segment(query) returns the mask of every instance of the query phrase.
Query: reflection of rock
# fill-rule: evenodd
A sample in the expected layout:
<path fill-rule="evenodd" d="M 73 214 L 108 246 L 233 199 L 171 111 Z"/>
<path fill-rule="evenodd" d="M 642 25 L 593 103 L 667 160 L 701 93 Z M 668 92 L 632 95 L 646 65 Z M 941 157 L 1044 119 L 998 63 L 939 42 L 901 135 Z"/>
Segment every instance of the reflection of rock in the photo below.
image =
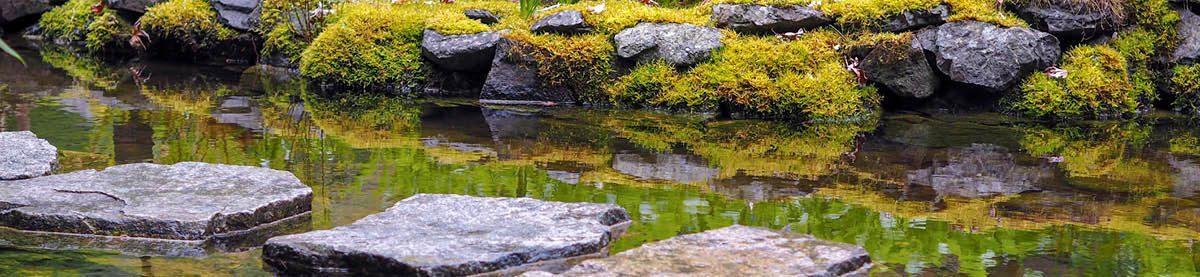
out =
<path fill-rule="evenodd" d="M 505 160 L 519 157 L 524 150 L 534 147 L 536 137 L 544 126 L 540 123 L 539 113 L 505 109 L 482 108 L 483 114 L 491 133 L 492 138 L 496 144 L 496 151 L 499 158 Z"/>
<path fill-rule="evenodd" d="M 645 161 L 641 155 L 635 154 L 615 154 L 612 163 L 612 168 L 622 173 L 645 179 L 667 180 L 682 183 L 688 183 L 713 179 L 717 176 L 718 170 L 710 167 L 708 162 L 702 158 L 690 155 L 670 154 L 654 154 L 654 161 Z"/>
<path fill-rule="evenodd" d="M 765 201 L 783 199 L 791 197 L 806 196 L 812 192 L 813 188 L 801 185 L 800 181 L 782 178 L 749 176 L 740 175 L 732 178 L 718 180 L 709 186 L 713 192 L 735 198 L 756 201 Z"/>
<path fill-rule="evenodd" d="M 225 124 L 233 124 L 248 129 L 258 131 L 263 130 L 262 119 L 262 113 L 257 105 L 251 97 L 241 96 L 230 96 L 222 100 L 220 106 L 217 110 L 212 112 L 212 116 L 217 122 Z"/>
<path fill-rule="evenodd" d="M 1173 189 L 1172 196 L 1180 198 L 1189 198 L 1197 195 L 1197 192 L 1200 192 L 1200 166 L 1190 161 L 1170 157 L 1168 162 L 1172 168 L 1174 168 L 1176 172 L 1173 178 Z"/>
<path fill-rule="evenodd" d="M 1010 195 L 1028 191 L 1036 191 L 1040 189 L 1036 186 L 1044 180 L 1053 176 L 1052 170 L 1048 167 L 1023 166 L 1015 164 L 1012 154 L 1007 153 L 1007 149 L 998 146 L 985 144 L 975 144 L 970 147 L 948 153 L 949 157 L 946 165 L 933 168 L 910 171 L 908 175 L 908 182 L 913 185 L 930 186 L 941 194 L 965 197 L 983 197 L 997 195 Z"/>
<path fill-rule="evenodd" d="M 120 165 L 100 171 L 89 170 L 16 181 L 0 182 L 0 225 L 20 230 L 55 232 L 90 235 L 139 237 L 178 240 L 214 240 L 308 213 L 312 202 L 312 190 L 288 172 L 256 167 L 185 162 L 173 165 L 139 164 Z"/>
<path fill-rule="evenodd" d="M 1111 220 L 1112 204 L 1102 201 L 1098 201 L 1093 196 L 1074 193 L 1042 192 L 1038 193 L 1027 193 L 994 205 L 1001 216 L 1013 218 L 1023 218 L 1041 222 L 1060 221 L 1067 221 L 1088 224 L 1097 224 Z"/>
<path fill-rule="evenodd" d="M 32 178 L 52 173 L 58 165 L 58 149 L 47 141 L 39 138 L 31 132 L 22 131 L 20 132 L 0 132 L 0 180 L 11 180 Z"/>
<path fill-rule="evenodd" d="M 316 274 L 329 269 L 356 274 L 386 273 L 407 276 L 461 276 L 507 270 L 519 272 L 521 266 L 535 264 L 549 266 L 573 259 L 604 255 L 609 244 L 628 228 L 630 218 L 623 208 L 609 204 L 573 203 L 554 202 L 524 198 L 488 198 L 453 195 L 420 194 L 401 201 L 384 212 L 368 216 L 352 224 L 331 229 L 271 238 L 263 249 L 263 261 L 285 274 Z"/>
<path fill-rule="evenodd" d="M 864 248 L 844 243 L 821 240 L 808 235 L 772 230 L 764 228 L 736 225 L 729 227 L 692 234 L 678 236 L 657 242 L 648 243 L 634 249 L 622 252 L 611 257 L 586 261 L 572 268 L 561 276 L 773 276 L 865 276 L 872 266 L 871 259 Z M 550 274 L 540 273 L 530 273 L 525 276 L 545 276 Z"/>
<path fill-rule="evenodd" d="M 553 170 L 546 170 L 546 172 L 550 178 L 569 184 L 578 184 L 582 175 L 581 173 Z"/>

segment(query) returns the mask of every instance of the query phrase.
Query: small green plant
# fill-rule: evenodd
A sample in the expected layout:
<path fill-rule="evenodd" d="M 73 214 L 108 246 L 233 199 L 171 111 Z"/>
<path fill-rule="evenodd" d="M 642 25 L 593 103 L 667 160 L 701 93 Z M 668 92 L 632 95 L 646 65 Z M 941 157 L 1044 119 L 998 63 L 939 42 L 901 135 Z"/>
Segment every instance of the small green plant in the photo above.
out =
<path fill-rule="evenodd" d="M 15 58 L 21 62 L 22 64 L 26 64 L 22 57 L 5 42 L 2 40 L 0 40 L 0 50 L 2 50 L 7 54 Z"/>
<path fill-rule="evenodd" d="M 541 7 L 541 0 L 519 0 L 519 14 L 524 17 L 532 17 L 535 12 Z"/>

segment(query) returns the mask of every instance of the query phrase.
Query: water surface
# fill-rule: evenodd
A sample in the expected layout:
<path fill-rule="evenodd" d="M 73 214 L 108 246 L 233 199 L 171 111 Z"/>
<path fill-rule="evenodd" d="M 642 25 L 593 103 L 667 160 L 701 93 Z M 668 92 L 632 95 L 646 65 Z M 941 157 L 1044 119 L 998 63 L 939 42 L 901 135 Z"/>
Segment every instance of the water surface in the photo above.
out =
<path fill-rule="evenodd" d="M 1200 129 L 1182 117 L 1157 111 L 1138 120 L 1046 125 L 988 113 L 927 114 L 895 111 L 855 124 L 796 124 L 751 120 L 718 120 L 706 115 L 568 107 L 492 107 L 461 99 L 412 100 L 395 97 L 346 97 L 323 95 L 283 76 L 257 74 L 252 70 L 159 63 L 110 64 L 60 50 L 23 47 L 28 68 L 5 58 L 0 63 L 0 129 L 4 131 L 30 130 L 63 150 L 63 172 L 139 162 L 172 163 L 191 161 L 258 166 L 290 171 L 315 190 L 312 229 L 324 229 L 348 224 L 416 193 L 444 193 L 619 204 L 629 211 L 635 222 L 612 250 L 623 251 L 651 241 L 738 224 L 783 229 L 865 247 L 877 263 L 876 275 L 1061 276 L 1196 276 L 1200 270 L 1200 195 Z M 52 251 L 33 248 L 0 247 L 0 275 L 267 275 L 256 251 L 216 254 L 203 258 L 138 257 L 97 250 Z"/>

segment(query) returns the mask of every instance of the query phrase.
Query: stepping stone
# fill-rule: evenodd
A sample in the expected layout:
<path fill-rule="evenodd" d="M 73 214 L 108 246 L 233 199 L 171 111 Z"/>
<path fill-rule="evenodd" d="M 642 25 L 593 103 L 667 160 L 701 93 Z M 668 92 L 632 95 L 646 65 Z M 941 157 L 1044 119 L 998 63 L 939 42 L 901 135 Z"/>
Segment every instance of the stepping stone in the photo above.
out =
<path fill-rule="evenodd" d="M 437 276 L 459 276 L 485 273 L 514 274 L 532 269 L 565 270 L 566 264 L 580 259 L 606 256 L 609 244 L 629 226 L 631 219 L 623 208 L 612 204 L 568 203 L 554 202 L 525 198 L 488 198 L 454 195 L 420 194 L 403 200 L 381 213 L 371 215 L 351 224 L 331 229 L 271 238 L 263 249 L 263 259 L 273 270 L 286 275 L 320 275 L 333 273 L 358 275 Z"/>
<path fill-rule="evenodd" d="M 58 166 L 57 148 L 45 140 L 37 138 L 32 132 L 23 131 L 19 132 L 0 132 L 0 180 L 14 180 L 31 178 L 51 174 Z"/>
<path fill-rule="evenodd" d="M 114 166 L 101 171 L 88 170 L 23 180 L 0 182 L 0 225 L 27 232 L 50 232 L 82 235 L 177 240 L 193 243 L 210 243 L 227 244 L 229 239 L 243 235 L 262 236 L 257 231 L 299 218 L 310 217 L 313 191 L 289 172 L 257 167 L 184 162 L 173 165 L 133 164 Z"/>
<path fill-rule="evenodd" d="M 811 236 L 756 227 L 737 225 L 695 234 L 683 235 L 652 243 L 605 258 L 585 261 L 561 274 L 556 275 L 545 272 L 529 272 L 522 275 L 527 277 L 548 276 L 866 276 L 873 264 L 864 248 L 848 244 L 817 239 Z"/>

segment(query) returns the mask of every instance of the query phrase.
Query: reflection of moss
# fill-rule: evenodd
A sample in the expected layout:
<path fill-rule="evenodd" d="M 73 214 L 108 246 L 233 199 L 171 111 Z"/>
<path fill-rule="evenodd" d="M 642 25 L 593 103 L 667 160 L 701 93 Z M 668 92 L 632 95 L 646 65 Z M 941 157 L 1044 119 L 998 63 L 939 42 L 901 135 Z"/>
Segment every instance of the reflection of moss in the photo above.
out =
<path fill-rule="evenodd" d="M 190 114 L 205 115 L 209 115 L 216 106 L 219 97 L 226 95 L 232 94 L 232 90 L 226 87 L 222 86 L 215 88 L 207 88 L 199 87 L 195 88 L 173 89 L 156 88 L 147 86 L 142 88 L 142 94 L 156 104 L 168 107 L 175 111 Z"/>
<path fill-rule="evenodd" d="M 1200 156 L 1200 139 L 1190 134 L 1181 134 L 1170 139 L 1169 153 L 1195 156 Z"/>
<path fill-rule="evenodd" d="M 124 79 L 124 71 L 117 71 L 113 66 L 109 65 L 94 57 L 82 56 L 75 54 L 64 48 L 58 47 L 43 47 L 40 53 L 42 60 L 54 67 L 64 70 L 68 75 L 92 85 L 109 90 L 116 88 L 119 82 Z"/>
<path fill-rule="evenodd" d="M 419 118 L 420 110 L 406 99 L 375 94 L 370 94 L 340 97 L 328 97 L 307 93 L 303 96 L 314 123 L 327 133 L 342 138 L 355 147 L 367 148 L 416 146 L 421 144 L 415 135 L 420 123 Z"/>
<path fill-rule="evenodd" d="M 1027 129 L 1021 144 L 1031 155 L 1047 157 L 1061 157 L 1062 161 L 1060 166 L 1066 173 L 1070 184 L 1090 189 L 1109 191 L 1151 193 L 1169 189 L 1172 177 L 1168 166 L 1157 161 L 1143 158 L 1139 156 L 1150 135 L 1150 128 L 1134 122 L 1092 122 L 1085 126 L 1052 128 L 1034 127 Z"/>

